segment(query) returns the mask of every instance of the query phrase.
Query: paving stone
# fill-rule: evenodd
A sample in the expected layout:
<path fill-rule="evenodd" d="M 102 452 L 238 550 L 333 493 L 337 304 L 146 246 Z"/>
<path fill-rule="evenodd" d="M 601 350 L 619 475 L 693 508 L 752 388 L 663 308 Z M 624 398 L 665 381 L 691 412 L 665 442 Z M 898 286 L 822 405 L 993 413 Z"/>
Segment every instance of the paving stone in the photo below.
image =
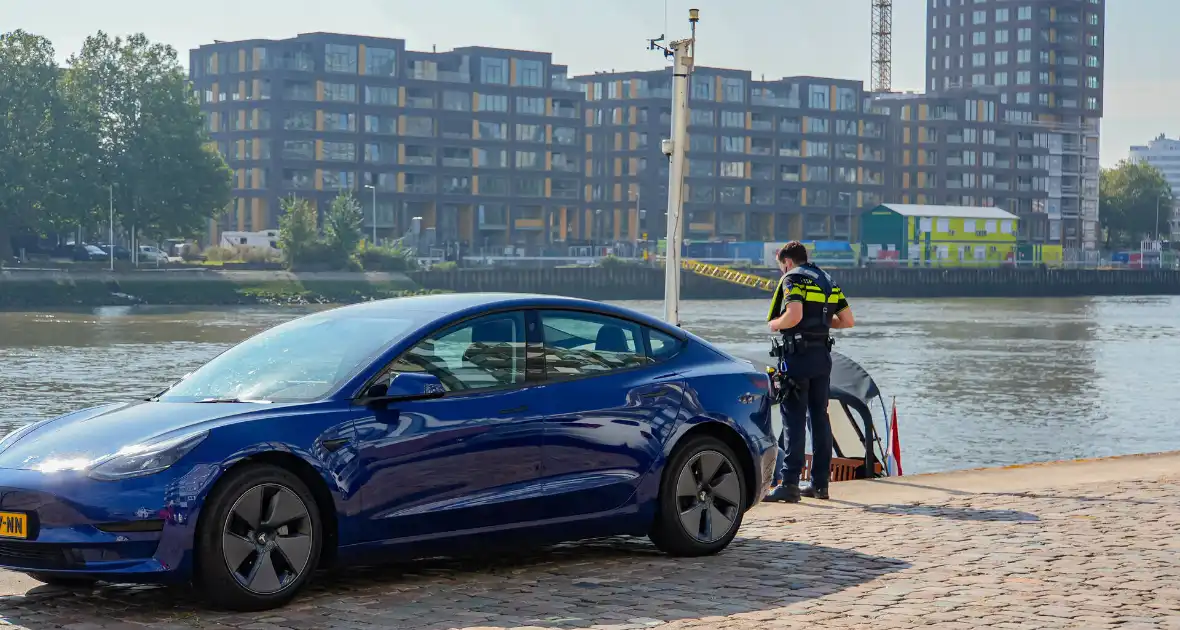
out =
<path fill-rule="evenodd" d="M 503 558 L 433 560 L 320 575 L 299 600 L 281 610 L 247 615 L 210 611 L 187 589 L 111 586 L 76 592 L 40 586 L 22 595 L 0 597 L 0 627 L 106 630 L 152 627 L 210 630 L 369 630 L 376 629 L 521 630 L 542 628 L 758 630 L 788 628 L 1022 628 L 1180 628 L 1180 507 L 1180 484 L 1175 480 L 1083 486 L 1025 493 L 963 494 L 924 505 L 860 505 L 835 501 L 829 504 L 767 505 L 753 510 L 731 548 L 716 557 L 678 560 L 659 555 L 645 540 L 622 538 L 559 546 Z"/>

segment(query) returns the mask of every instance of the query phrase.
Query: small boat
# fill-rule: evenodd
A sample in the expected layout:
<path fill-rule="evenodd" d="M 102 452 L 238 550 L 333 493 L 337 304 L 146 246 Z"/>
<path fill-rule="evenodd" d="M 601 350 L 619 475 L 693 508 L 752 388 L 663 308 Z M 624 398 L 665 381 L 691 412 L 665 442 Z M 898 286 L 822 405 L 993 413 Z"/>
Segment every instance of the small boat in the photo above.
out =
<path fill-rule="evenodd" d="M 893 449 L 889 448 L 889 438 L 895 430 L 880 389 L 869 373 L 860 365 L 841 353 L 832 352 L 832 369 L 828 411 L 832 427 L 834 448 L 830 481 L 835 482 L 899 475 L 899 440 L 892 440 Z M 782 418 L 776 404 L 773 414 L 773 428 L 776 433 L 782 430 Z M 745 354 L 740 357 L 756 365 L 772 367 L 766 360 Z M 811 457 L 808 453 L 802 478 L 810 479 Z"/>

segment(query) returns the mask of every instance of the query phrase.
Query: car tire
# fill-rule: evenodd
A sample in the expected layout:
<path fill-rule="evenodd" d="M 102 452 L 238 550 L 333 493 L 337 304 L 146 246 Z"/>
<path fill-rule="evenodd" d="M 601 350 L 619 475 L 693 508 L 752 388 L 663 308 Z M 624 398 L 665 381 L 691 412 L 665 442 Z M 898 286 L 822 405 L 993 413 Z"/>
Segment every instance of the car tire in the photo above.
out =
<path fill-rule="evenodd" d="M 89 588 L 96 584 L 98 580 L 92 578 L 36 573 L 28 573 L 27 575 L 33 579 L 50 586 L 65 588 Z"/>
<path fill-rule="evenodd" d="M 658 500 L 658 509 L 649 537 L 661 551 L 673 556 L 696 557 L 718 553 L 730 543 L 740 527 L 746 507 L 746 480 L 737 456 L 723 441 L 713 436 L 703 435 L 691 439 L 676 448 L 664 469 Z M 702 474 L 712 476 L 708 479 L 701 479 Z"/>
<path fill-rule="evenodd" d="M 233 469 L 219 483 L 206 502 L 198 526 L 195 554 L 197 585 L 215 607 L 238 611 L 260 611 L 282 606 L 295 597 L 317 567 L 321 552 L 323 526 L 315 499 L 306 485 L 292 472 L 274 465 L 258 464 Z"/>

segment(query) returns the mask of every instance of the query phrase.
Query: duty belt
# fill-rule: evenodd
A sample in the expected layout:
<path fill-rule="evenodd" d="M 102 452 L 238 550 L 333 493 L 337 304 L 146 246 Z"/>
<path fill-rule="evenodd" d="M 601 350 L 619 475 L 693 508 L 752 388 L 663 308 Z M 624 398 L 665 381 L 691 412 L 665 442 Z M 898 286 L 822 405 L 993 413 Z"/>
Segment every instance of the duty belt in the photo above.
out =
<path fill-rule="evenodd" d="M 794 333 L 782 335 L 781 343 L 772 343 L 771 356 L 779 358 L 786 356 L 790 356 L 809 349 L 823 347 L 830 352 L 835 344 L 835 339 L 825 333 Z"/>

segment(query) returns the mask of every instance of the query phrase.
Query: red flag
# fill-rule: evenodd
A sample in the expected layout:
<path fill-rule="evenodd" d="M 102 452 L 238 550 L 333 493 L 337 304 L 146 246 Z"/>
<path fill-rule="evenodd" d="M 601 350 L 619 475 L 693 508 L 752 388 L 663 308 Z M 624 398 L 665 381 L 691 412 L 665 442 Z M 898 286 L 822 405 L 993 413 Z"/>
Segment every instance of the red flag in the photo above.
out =
<path fill-rule="evenodd" d="M 892 453 L 896 469 L 896 476 L 902 476 L 902 469 L 901 448 L 898 430 L 896 405 L 896 401 L 894 398 L 892 405 L 891 423 L 892 427 L 891 434 L 891 442 L 890 449 Z"/>

